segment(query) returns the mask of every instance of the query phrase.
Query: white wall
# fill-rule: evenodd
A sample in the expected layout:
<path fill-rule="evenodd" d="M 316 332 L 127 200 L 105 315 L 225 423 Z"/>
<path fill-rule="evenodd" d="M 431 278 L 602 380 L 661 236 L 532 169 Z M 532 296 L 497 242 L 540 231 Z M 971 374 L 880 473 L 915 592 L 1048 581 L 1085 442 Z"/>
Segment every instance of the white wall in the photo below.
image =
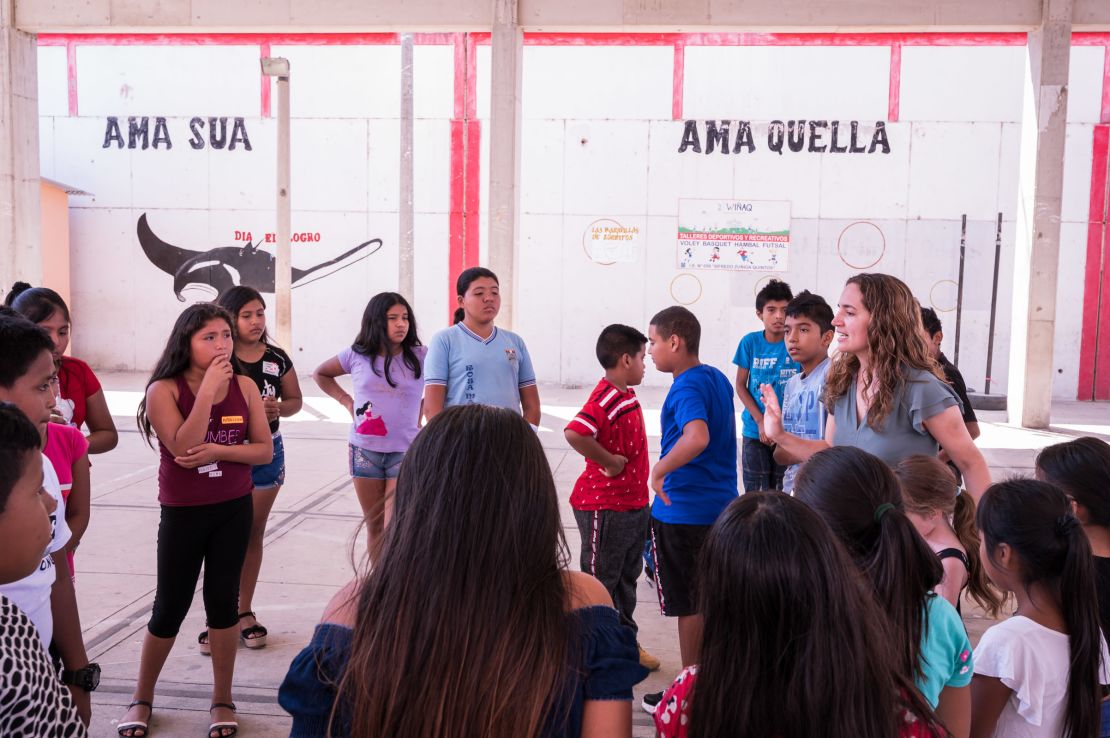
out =
<path fill-rule="evenodd" d="M 683 116 L 697 121 L 704 142 L 705 119 L 752 122 L 756 151 L 725 155 L 678 151 L 685 123 L 671 120 L 673 52 L 670 47 L 526 46 L 517 325 L 527 340 L 542 381 L 588 384 L 601 372 L 592 353 L 597 332 L 610 321 L 645 327 L 652 313 L 678 300 L 688 301 L 703 323 L 702 358 L 732 374 L 731 357 L 741 335 L 757 328 L 753 297 L 768 273 L 679 270 L 676 258 L 677 205 L 680 197 L 791 201 L 790 267 L 776 276 L 835 301 L 860 258 L 907 281 L 924 304 L 936 306 L 946 328 L 945 352 L 953 354 L 961 214 L 968 218 L 960 364 L 970 387 L 983 388 L 996 216 L 1003 213 L 1001 274 L 994 356 L 994 388 L 1005 391 L 1023 53 L 1019 47 L 904 47 L 898 123 L 887 123 L 890 154 L 772 153 L 766 145 L 769 120 L 859 120 L 869 143 L 871 126 L 887 118 L 890 52 L 887 47 L 686 47 Z M 172 295 L 171 278 L 148 263 L 138 246 L 134 225 L 142 212 L 162 239 L 194 251 L 232 243 L 235 230 L 250 230 L 256 240 L 273 226 L 275 120 L 260 117 L 257 47 L 163 46 L 77 46 L 79 116 L 67 115 L 64 49 L 40 48 L 42 173 L 95 194 L 73 200 L 75 351 L 97 366 L 149 368 L 181 303 Z M 362 262 L 294 291 L 294 358 L 304 371 L 351 340 L 367 297 L 397 284 L 399 51 L 397 46 L 274 46 L 271 54 L 289 57 L 293 71 L 293 231 L 320 232 L 320 243 L 294 245 L 294 266 L 308 267 L 370 238 L 383 238 L 384 248 Z M 450 46 L 416 47 L 416 310 L 425 339 L 441 326 L 448 307 L 450 144 L 454 69 Z M 1065 174 L 1054 394 L 1074 399 L 1077 384 L 1079 333 L 1093 126 L 1100 112 L 1103 48 L 1073 48 Z M 582 246 L 588 225 L 603 217 L 640 229 L 636 260 L 609 265 L 593 263 Z M 126 138 L 126 116 L 166 116 L 173 150 L 102 149 L 108 115 L 119 117 Z M 242 115 L 254 150 L 193 150 L 188 143 L 189 118 Z M 489 48 L 478 46 L 478 110 L 483 130 L 482 175 L 488 171 Z M 485 256 L 487 190 L 482 182 L 480 233 Z M 649 371 L 649 383 L 664 384 L 664 377 Z"/>

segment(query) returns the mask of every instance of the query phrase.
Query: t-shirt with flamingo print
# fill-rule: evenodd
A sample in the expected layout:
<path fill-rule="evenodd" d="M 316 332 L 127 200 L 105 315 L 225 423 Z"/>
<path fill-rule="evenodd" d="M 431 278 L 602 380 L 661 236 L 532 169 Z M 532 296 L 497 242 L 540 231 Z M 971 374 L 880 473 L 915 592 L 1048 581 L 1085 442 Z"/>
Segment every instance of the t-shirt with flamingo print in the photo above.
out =
<path fill-rule="evenodd" d="M 396 386 L 391 386 L 384 373 L 384 361 L 382 357 L 369 357 L 356 352 L 351 346 L 339 352 L 337 358 L 343 370 L 352 376 L 355 415 L 349 431 L 349 444 L 363 449 L 380 453 L 406 452 L 419 429 L 419 417 L 424 385 L 423 367 L 427 349 L 424 345 L 412 348 L 421 366 L 419 376 L 405 363 L 403 354 L 392 356 L 388 373 Z"/>

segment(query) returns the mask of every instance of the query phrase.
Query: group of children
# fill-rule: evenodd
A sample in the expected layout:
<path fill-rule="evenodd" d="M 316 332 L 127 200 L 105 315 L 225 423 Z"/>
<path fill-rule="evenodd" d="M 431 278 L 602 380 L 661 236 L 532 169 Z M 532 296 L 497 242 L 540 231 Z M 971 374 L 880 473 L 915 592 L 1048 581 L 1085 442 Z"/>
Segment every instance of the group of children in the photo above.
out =
<path fill-rule="evenodd" d="M 757 295 L 756 312 L 765 328 L 743 337 L 736 351 L 736 383 L 699 358 L 700 323 L 685 307 L 668 307 L 650 319 L 647 335 L 620 323 L 604 328 L 595 347 L 604 375 L 563 433 L 587 464 L 569 500 L 581 535 L 580 568 L 601 584 L 574 583 L 575 602 L 612 604 L 617 621 L 640 669 L 660 666 L 635 640 L 636 587 L 646 540 L 661 614 L 675 618 L 683 670 L 670 689 L 642 697 L 662 736 L 764 735 L 1096 736 L 1110 671 L 1100 627 L 1110 615 L 1110 445 L 1086 438 L 1048 448 L 1037 459 L 1037 478 L 990 485 L 980 458 L 968 446 L 979 430 L 958 371 L 939 352 L 941 329 L 934 312 L 918 307 L 903 284 L 883 274 L 850 279 L 836 311 L 822 298 L 772 279 Z M 289 356 L 267 339 L 264 299 L 252 288 L 235 287 L 213 304 L 190 305 L 178 318 L 151 378 L 137 418 L 148 443 L 157 440 L 160 457 L 157 590 L 132 703 L 117 728 L 123 738 L 148 736 L 156 682 L 190 605 L 202 564 L 207 628 L 197 640 L 214 665 L 211 738 L 227 738 L 238 731 L 231 687 L 237 645 L 264 647 L 268 633 L 252 611 L 266 521 L 286 475 L 279 421 L 301 409 L 301 395 Z M 65 356 L 69 310 L 52 290 L 19 286 L 0 324 L 0 421 L 0 526 L 22 526 L 21 546 L 48 550 L 34 569 L 12 565 L 1 588 L 5 636 L 20 631 L 24 611 L 57 666 L 36 657 L 20 667 L 42 679 L 44 665 L 63 670 L 26 712 L 0 711 L 3 734 L 75 735 L 87 721 L 100 669 L 85 656 L 72 581 L 72 552 L 89 522 L 89 454 L 111 450 L 117 439 L 102 391 L 86 364 Z M 472 267 L 458 276 L 456 323 L 422 345 L 410 303 L 394 292 L 370 299 L 355 339 L 312 373 L 317 385 L 350 413 L 348 466 L 366 522 L 368 552 L 377 565 L 396 559 L 421 522 L 413 516 L 391 532 L 402 462 L 428 422 L 445 434 L 463 422 L 499 424 L 502 420 L 444 411 L 470 404 L 506 408 L 538 430 L 540 405 L 534 369 L 522 338 L 495 325 L 500 303 L 498 278 L 489 270 Z M 660 461 L 650 466 L 644 417 L 634 387 L 644 381 L 646 359 L 673 378 L 662 408 Z M 1017 615 L 989 630 L 973 654 L 958 611 L 965 592 L 994 616 L 1011 592 Z M 283 692 L 296 718 L 303 707 L 295 676 L 315 680 L 322 642 L 313 641 L 310 668 L 295 661 Z M 623 699 L 645 672 L 627 667 L 609 699 Z M 451 484 L 451 468 L 427 469 L 426 485 Z M 357 608 L 328 610 L 357 633 Z M 36 429 L 44 463 L 31 465 L 29 428 Z M 733 393 L 744 406 L 739 464 Z M 41 533 L 39 508 L 51 523 L 49 544 Z M 589 734 L 590 708 L 578 717 L 581 735 Z M 358 588 L 372 600 L 373 570 Z M 359 709 L 341 719 L 367 725 Z M 329 705 L 327 725 L 335 725 L 338 701 Z M 352 394 L 335 380 L 351 374 Z M 846 359 L 828 357 L 834 340 Z"/>

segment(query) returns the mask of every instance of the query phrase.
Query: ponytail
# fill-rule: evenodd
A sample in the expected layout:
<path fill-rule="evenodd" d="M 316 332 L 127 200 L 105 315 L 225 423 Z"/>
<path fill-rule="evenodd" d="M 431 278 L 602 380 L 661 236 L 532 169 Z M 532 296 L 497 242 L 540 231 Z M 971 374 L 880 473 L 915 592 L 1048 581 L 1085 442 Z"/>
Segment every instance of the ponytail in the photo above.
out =
<path fill-rule="evenodd" d="M 872 585 L 880 606 L 887 614 L 894 629 L 896 644 L 902 646 L 899 654 L 900 672 L 916 681 L 924 676 L 921 654 L 921 644 L 926 631 L 925 602 L 931 591 L 943 578 L 943 567 L 939 559 L 917 532 L 912 523 L 898 506 L 893 506 L 889 511 L 876 515 L 878 532 L 874 543 L 857 561 Z"/>
<path fill-rule="evenodd" d="M 952 520 L 953 529 L 965 551 L 969 565 L 968 592 L 973 600 L 993 618 L 998 618 L 1005 601 L 1004 595 L 995 588 L 987 575 L 980 556 L 980 539 L 975 519 L 975 503 L 970 494 L 964 492 L 956 496 Z"/>
<path fill-rule="evenodd" d="M 464 309 L 460 307 L 455 310 L 453 314 L 453 325 L 459 324 L 463 321 L 465 317 L 465 313 Z"/>
<path fill-rule="evenodd" d="M 950 517 L 952 528 L 966 554 L 968 565 L 968 590 L 972 598 L 993 617 L 997 617 L 1004 602 L 1005 597 L 992 586 L 983 566 L 979 554 L 980 540 L 975 519 L 975 502 L 969 494 L 960 493 L 957 478 L 949 466 L 940 461 L 936 456 L 914 455 L 898 463 L 893 469 L 900 482 L 906 510 L 925 516 L 937 513 Z"/>
<path fill-rule="evenodd" d="M 1100 628 L 1093 559 L 1089 543 L 1076 518 L 1068 512 L 1055 521 L 1056 535 L 1064 539 L 1066 550 L 1060 580 L 1061 607 L 1069 635 L 1070 663 L 1065 711 L 1064 734 L 1067 738 L 1085 738 L 1097 735 L 1100 723 L 1102 691 L 1100 687 L 1099 671 L 1101 652 Z"/>
<path fill-rule="evenodd" d="M 1099 731 L 1102 693 L 1100 682 L 1101 639 L 1093 557 L 1089 543 L 1070 507 L 1069 501 L 1063 490 L 1051 483 L 1032 479 L 1016 479 L 992 485 L 985 493 L 979 504 L 977 520 L 990 556 L 1000 543 L 1008 544 L 1016 555 L 1020 570 L 1021 586 L 1027 590 L 1034 584 L 1043 582 L 1064 620 L 1068 633 L 1070 663 L 1065 701 L 1063 738 L 1095 738 Z"/>
<path fill-rule="evenodd" d="M 802 468 L 795 481 L 795 496 L 816 510 L 845 544 L 859 568 L 869 580 L 879 607 L 886 613 L 892 629 L 893 640 L 901 649 L 897 661 L 899 674 L 911 681 L 922 676 L 921 645 L 926 628 L 925 609 L 931 591 L 943 577 L 943 565 L 905 515 L 901 487 L 892 470 L 877 457 L 855 447 L 841 446 L 821 451 L 810 458 Z"/>

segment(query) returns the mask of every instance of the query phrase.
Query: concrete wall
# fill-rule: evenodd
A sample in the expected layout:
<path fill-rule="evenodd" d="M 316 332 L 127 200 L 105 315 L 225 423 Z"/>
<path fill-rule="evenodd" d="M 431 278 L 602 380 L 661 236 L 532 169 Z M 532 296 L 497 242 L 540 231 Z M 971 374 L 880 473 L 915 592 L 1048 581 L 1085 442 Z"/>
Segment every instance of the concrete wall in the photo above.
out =
<path fill-rule="evenodd" d="M 775 275 L 835 302 L 846 277 L 864 267 L 900 276 L 942 315 L 951 356 L 961 215 L 968 219 L 961 367 L 971 386 L 982 388 L 997 214 L 1003 215 L 1003 248 L 994 368 L 995 387 L 1004 390 L 1024 46 L 904 46 L 896 121 L 891 121 L 890 46 L 686 46 L 680 68 L 681 96 L 675 101 L 673 46 L 526 45 L 524 57 L 523 148 L 517 327 L 529 343 L 541 381 L 591 383 L 599 373 L 592 347 L 599 328 L 616 320 L 645 328 L 652 313 L 676 301 L 688 303 L 704 323 L 703 359 L 731 372 L 731 356 L 741 335 L 757 327 L 753 296 L 770 273 L 679 269 L 676 234 L 680 198 L 790 201 L 789 267 Z M 39 47 L 42 173 L 96 194 L 72 200 L 74 354 L 101 366 L 148 368 L 178 310 L 172 279 L 144 257 L 135 233 L 140 214 L 162 240 L 196 252 L 240 243 L 246 231 L 257 243 L 273 225 L 275 122 L 262 114 L 257 45 L 75 45 L 75 90 L 70 89 L 65 45 Z M 294 267 L 309 268 L 369 239 L 382 238 L 382 248 L 361 262 L 294 290 L 294 358 L 305 371 L 352 339 L 367 296 L 397 284 L 399 52 L 397 45 L 274 45 L 269 53 L 289 57 L 293 68 L 293 233 L 321 234 L 319 242 L 293 244 Z M 421 45 L 416 48 L 416 311 L 424 338 L 443 325 L 448 309 L 452 120 L 456 114 L 454 47 Z M 1104 47 L 1075 47 L 1072 55 L 1054 393 L 1075 398 L 1093 130 L 1101 111 Z M 890 153 L 771 152 L 767 143 L 773 121 L 838 121 L 842 142 L 853 120 L 867 149 L 877 122 L 884 123 Z M 590 227 L 600 220 L 638 230 L 624 261 L 602 265 L 588 256 Z M 707 153 L 706 121 L 729 121 L 732 143 L 743 120 L 751 124 L 753 151 Z M 477 114 L 482 130 L 481 173 L 488 171 L 489 47 L 477 46 Z M 150 141 L 160 115 L 173 144 L 129 148 L 128 116 L 148 119 Z M 208 116 L 226 117 L 229 134 L 238 116 L 252 146 L 211 146 Z M 703 153 L 679 149 L 689 120 L 698 132 Z M 484 255 L 488 194 L 482 184 L 480 233 Z M 186 288 L 185 299 L 203 299 L 210 291 Z M 191 134 L 192 118 L 201 118 L 201 140 Z M 120 140 L 111 135 L 109 116 L 118 119 Z"/>

